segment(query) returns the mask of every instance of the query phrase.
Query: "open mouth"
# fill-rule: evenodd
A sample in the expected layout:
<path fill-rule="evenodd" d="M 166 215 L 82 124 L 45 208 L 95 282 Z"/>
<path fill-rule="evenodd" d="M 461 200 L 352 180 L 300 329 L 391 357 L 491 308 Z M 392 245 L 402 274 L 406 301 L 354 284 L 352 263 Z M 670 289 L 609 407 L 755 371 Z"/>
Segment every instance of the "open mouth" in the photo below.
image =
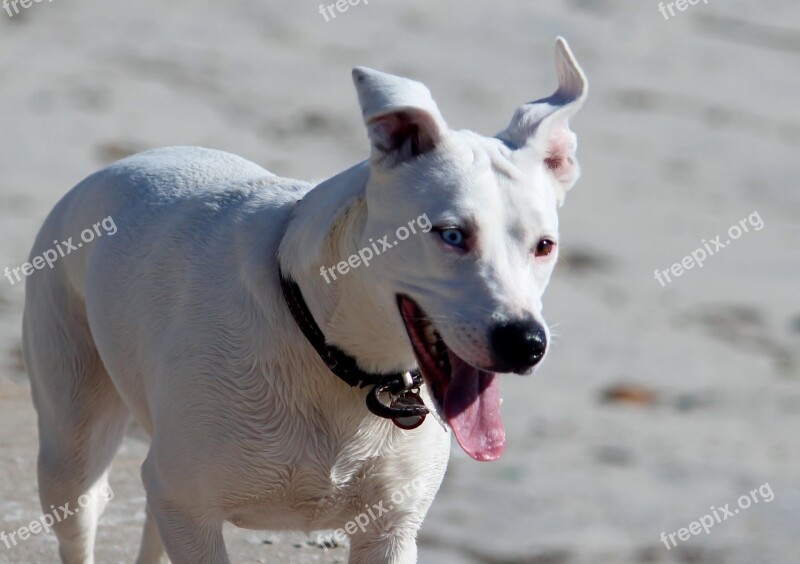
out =
<path fill-rule="evenodd" d="M 505 431 L 500 412 L 500 400 L 497 374 L 476 368 L 462 359 L 449 348 L 422 309 L 409 296 L 399 295 L 396 300 L 422 374 L 436 403 L 435 409 L 442 413 L 453 431 L 459 444 L 466 453 L 474 459 L 482 461 L 497 460 L 505 449 Z"/>

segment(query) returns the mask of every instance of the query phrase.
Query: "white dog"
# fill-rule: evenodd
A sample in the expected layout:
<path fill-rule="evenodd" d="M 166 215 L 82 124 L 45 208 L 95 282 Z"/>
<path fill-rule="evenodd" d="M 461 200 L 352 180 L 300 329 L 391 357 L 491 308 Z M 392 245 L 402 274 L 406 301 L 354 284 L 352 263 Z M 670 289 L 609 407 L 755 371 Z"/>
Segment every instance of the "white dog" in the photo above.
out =
<path fill-rule="evenodd" d="M 128 157 L 85 179 L 59 202 L 40 230 L 32 256 L 110 216 L 119 231 L 82 247 L 28 278 L 24 322 L 24 350 L 41 432 L 38 471 L 42 507 L 73 505 L 83 495 L 97 501 L 54 526 L 64 563 L 92 563 L 96 526 L 104 504 L 97 491 L 106 487 L 108 468 L 132 418 L 153 438 L 141 472 L 147 495 L 147 516 L 138 562 L 199 563 L 228 563 L 221 527 L 225 521 L 251 529 L 335 530 L 370 507 L 368 522 L 347 528 L 351 563 L 415 563 L 417 532 L 442 480 L 449 454 L 449 427 L 463 450 L 478 461 L 498 459 L 505 446 L 497 373 L 529 374 L 545 354 L 548 333 L 541 315 L 541 299 L 557 257 L 557 208 L 578 176 L 575 137 L 566 123 L 585 101 L 587 80 L 561 38 L 555 43 L 559 87 L 551 97 L 520 106 L 507 129 L 494 138 L 448 128 L 425 85 L 361 67 L 352 72 L 372 150 L 370 159 L 316 185 L 280 178 L 234 155 L 200 148 L 166 148 Z M 392 244 L 391 252 L 355 269 L 353 258 L 424 216 L 431 228 Z M 325 282 L 326 265 L 353 265 L 347 273 Z"/>

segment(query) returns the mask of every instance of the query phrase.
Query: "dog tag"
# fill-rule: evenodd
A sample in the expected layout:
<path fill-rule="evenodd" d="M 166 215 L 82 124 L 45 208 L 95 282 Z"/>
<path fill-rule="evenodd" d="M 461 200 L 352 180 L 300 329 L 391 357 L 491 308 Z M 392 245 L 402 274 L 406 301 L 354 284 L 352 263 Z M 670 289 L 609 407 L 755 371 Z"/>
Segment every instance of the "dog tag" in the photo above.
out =
<path fill-rule="evenodd" d="M 418 394 L 413 392 L 407 392 L 394 397 L 390 405 L 391 409 L 406 409 L 420 406 L 424 407 L 424 403 Z M 426 415 L 423 414 L 419 415 L 413 415 L 406 417 L 400 417 L 392 419 L 393 423 L 400 428 L 404 430 L 412 430 L 417 428 L 424 422 Z"/>

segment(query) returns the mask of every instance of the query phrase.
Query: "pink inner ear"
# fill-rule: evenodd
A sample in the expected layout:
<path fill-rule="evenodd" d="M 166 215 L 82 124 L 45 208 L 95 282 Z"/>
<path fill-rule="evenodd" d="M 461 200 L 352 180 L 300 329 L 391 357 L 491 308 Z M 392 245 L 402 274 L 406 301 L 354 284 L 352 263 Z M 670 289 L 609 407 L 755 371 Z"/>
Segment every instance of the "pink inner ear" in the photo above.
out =
<path fill-rule="evenodd" d="M 545 165 L 551 170 L 556 170 L 560 168 L 562 164 L 563 158 L 560 156 L 552 156 L 544 159 Z"/>
<path fill-rule="evenodd" d="M 369 124 L 370 136 L 375 146 L 384 153 L 396 152 L 395 156 L 399 162 L 432 150 L 440 133 L 438 126 L 429 114 L 421 110 L 410 109 L 391 113 L 374 119 Z"/>
<path fill-rule="evenodd" d="M 568 183 L 574 180 L 576 169 L 574 157 L 576 145 L 575 135 L 568 127 L 560 126 L 553 133 L 550 138 L 547 154 L 543 161 L 545 165 L 556 177 L 559 181 Z"/>

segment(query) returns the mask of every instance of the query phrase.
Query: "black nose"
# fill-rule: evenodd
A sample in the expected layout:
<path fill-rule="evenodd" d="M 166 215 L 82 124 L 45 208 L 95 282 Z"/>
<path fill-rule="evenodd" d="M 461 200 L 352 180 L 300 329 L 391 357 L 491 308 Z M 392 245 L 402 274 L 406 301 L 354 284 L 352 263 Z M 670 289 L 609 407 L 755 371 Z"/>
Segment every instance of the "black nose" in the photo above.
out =
<path fill-rule="evenodd" d="M 495 362 L 503 371 L 512 372 L 524 372 L 537 364 L 544 356 L 547 346 L 547 338 L 543 327 L 534 320 L 517 320 L 500 324 L 492 329 L 490 339 Z"/>

